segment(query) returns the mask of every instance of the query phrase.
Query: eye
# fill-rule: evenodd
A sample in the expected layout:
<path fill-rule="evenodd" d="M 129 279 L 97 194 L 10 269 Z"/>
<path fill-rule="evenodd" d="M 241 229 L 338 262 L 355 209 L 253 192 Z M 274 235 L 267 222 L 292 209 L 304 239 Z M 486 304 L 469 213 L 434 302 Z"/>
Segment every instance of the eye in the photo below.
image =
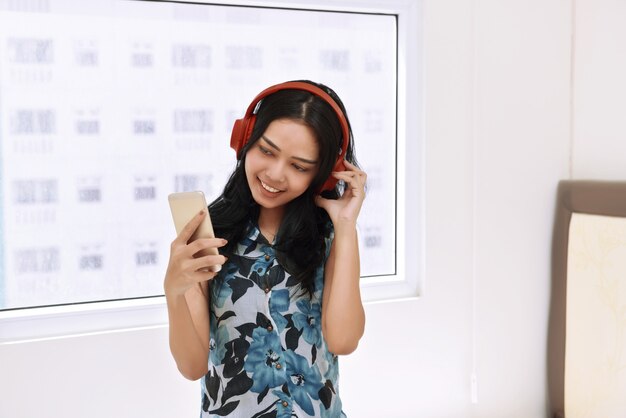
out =
<path fill-rule="evenodd" d="M 293 166 L 296 170 L 300 172 L 305 172 L 309 170 L 297 164 L 293 164 Z"/>
<path fill-rule="evenodd" d="M 265 155 L 272 155 L 272 152 L 268 149 L 264 147 L 261 145 L 259 145 L 259 150 Z"/>

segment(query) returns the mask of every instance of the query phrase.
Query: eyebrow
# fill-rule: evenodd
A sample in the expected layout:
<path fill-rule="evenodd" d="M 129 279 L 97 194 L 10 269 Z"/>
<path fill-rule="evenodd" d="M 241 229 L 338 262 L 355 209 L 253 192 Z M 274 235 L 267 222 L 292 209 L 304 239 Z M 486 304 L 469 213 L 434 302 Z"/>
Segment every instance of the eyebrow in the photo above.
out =
<path fill-rule="evenodd" d="M 264 135 L 260 137 L 270 146 L 278 151 L 282 150 L 274 143 Z M 314 165 L 318 163 L 317 161 L 313 160 L 306 159 L 301 157 L 293 156 L 292 158 L 306 163 Z"/>

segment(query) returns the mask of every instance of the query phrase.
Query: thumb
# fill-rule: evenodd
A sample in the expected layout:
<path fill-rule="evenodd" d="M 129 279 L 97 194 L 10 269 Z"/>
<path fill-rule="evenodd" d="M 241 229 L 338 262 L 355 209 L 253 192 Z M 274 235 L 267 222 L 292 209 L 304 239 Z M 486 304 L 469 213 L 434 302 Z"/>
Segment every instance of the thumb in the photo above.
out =
<path fill-rule="evenodd" d="M 326 205 L 328 201 L 329 200 L 324 198 L 320 195 L 317 195 L 315 198 L 315 204 L 319 207 L 326 209 Z"/>

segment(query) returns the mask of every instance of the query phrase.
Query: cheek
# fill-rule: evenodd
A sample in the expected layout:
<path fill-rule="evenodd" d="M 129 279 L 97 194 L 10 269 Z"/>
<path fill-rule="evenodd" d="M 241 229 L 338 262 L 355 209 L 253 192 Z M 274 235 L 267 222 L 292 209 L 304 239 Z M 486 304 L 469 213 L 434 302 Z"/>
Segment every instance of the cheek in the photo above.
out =
<path fill-rule="evenodd" d="M 255 172 L 254 163 L 253 159 L 246 158 L 243 169 L 245 178 L 248 184 L 248 187 L 251 188 L 255 176 Z"/>
<path fill-rule="evenodd" d="M 255 160 L 254 156 L 249 153 L 246 155 L 246 159 L 244 165 L 244 171 L 246 174 L 246 176 L 248 176 L 254 172 L 255 164 Z"/>

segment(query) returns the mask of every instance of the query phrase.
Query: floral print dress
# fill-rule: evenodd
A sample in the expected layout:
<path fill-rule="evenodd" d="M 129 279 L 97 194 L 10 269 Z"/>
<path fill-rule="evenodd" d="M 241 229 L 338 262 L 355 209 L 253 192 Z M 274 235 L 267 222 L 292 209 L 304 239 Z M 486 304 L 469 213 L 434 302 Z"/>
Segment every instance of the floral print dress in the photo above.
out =
<path fill-rule="evenodd" d="M 239 243 L 238 248 L 211 283 L 210 326 L 210 348 L 208 372 L 202 380 L 202 418 L 230 417 L 235 418 L 345 418 L 338 390 L 338 357 L 328 351 L 321 329 L 321 313 L 324 267 L 333 237 L 332 229 L 325 241 L 326 251 L 323 264 L 316 269 L 313 295 L 304 292 L 277 261 L 274 249 L 261 234 L 257 226 L 250 223 L 246 237 Z"/>

